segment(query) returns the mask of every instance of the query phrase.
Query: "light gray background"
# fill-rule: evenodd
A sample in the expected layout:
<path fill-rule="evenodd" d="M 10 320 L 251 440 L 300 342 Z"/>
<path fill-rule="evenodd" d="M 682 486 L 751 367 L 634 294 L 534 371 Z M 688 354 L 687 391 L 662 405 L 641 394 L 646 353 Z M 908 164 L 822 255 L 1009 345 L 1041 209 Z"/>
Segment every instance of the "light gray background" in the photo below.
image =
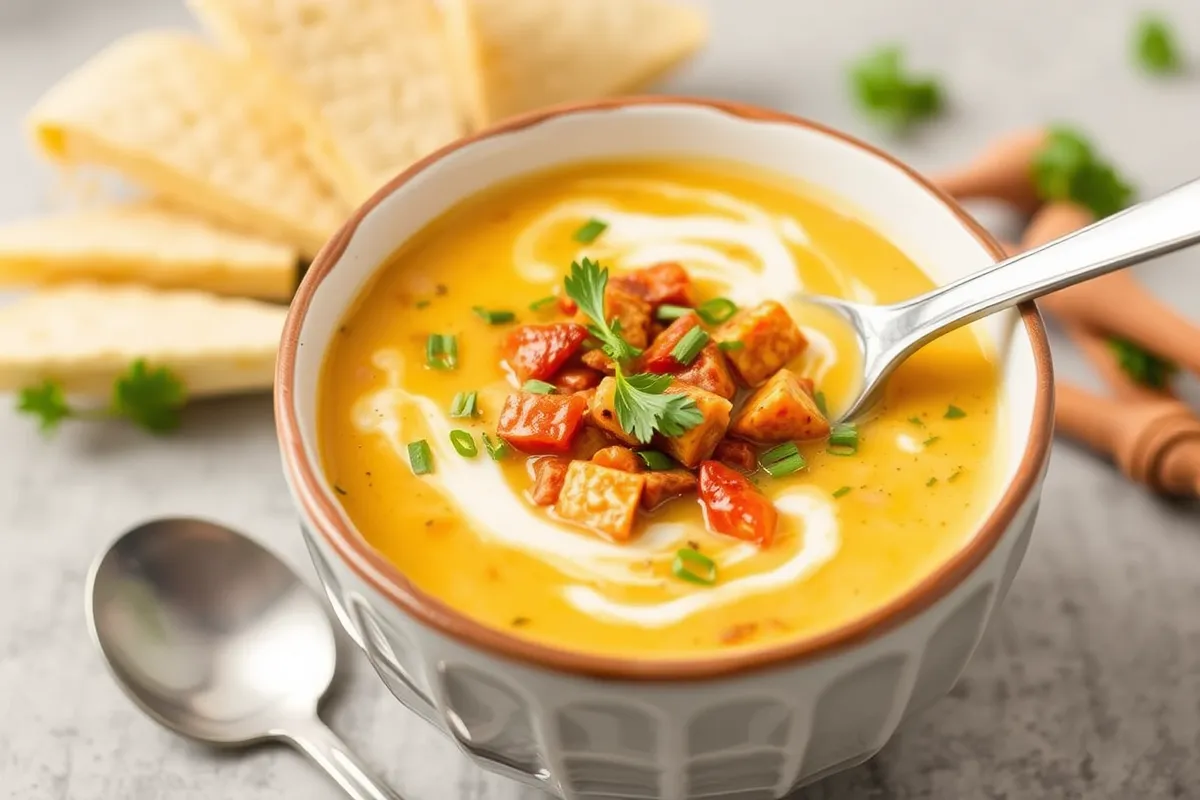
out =
<path fill-rule="evenodd" d="M 1200 509 L 1153 499 L 1087 453 L 1062 443 L 1056 448 L 1034 541 L 1004 609 L 956 690 L 929 713 L 907 726 L 875 761 L 807 791 L 804 798 L 1200 798 Z M 217 754 L 175 738 L 139 715 L 111 683 L 87 638 L 82 611 L 83 583 L 90 558 L 117 532 L 154 514 L 200 514 L 235 524 L 265 539 L 311 577 L 280 473 L 268 397 L 209 403 L 190 410 L 182 433 L 158 440 L 121 426 L 69 426 L 52 442 L 0 405 L 0 796 L 28 800 L 149 800 L 155 798 L 314 800 L 338 796 L 330 784 L 297 755 L 269 746 L 244 754 Z M 1130 68 L 1128 39 L 1140 3 L 1102 0 L 707 0 L 714 17 L 712 45 L 667 88 L 776 106 L 862 135 L 926 170 L 954 164 L 1006 129 L 1053 120 L 1075 121 L 1149 194 L 1200 174 L 1200 2 L 1161 0 L 1197 69 L 1183 78 L 1154 82 Z M 48 206 L 53 183 L 27 150 L 17 120 L 51 82 L 120 33 L 145 26 L 189 24 L 176 0 L 0 0 L 0 221 Z M 326 718 L 411 800 L 532 800 L 533 794 L 472 768 L 444 741 L 391 700 L 360 658 L 351 660 L 342 690 L 327 707 Z M 845 89 L 844 62 L 881 41 L 903 42 L 917 67 L 939 72 L 952 99 L 949 114 L 904 141 L 874 132 L 856 112 Z M 1200 278 L 1193 253 L 1149 266 L 1140 273 L 1168 301 L 1200 319 Z M 1086 373 L 1075 353 L 1055 339 L 1059 373 L 1080 378 Z M 989 213 L 984 219 L 1001 227 L 1012 221 Z"/>

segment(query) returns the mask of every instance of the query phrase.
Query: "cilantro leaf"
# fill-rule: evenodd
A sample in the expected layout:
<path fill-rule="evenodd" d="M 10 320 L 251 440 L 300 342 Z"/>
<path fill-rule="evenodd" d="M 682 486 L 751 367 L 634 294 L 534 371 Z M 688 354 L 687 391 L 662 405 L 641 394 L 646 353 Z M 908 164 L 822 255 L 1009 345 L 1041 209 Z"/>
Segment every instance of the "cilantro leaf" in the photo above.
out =
<path fill-rule="evenodd" d="M 943 102 L 942 89 L 932 77 L 916 77 L 906 73 L 903 52 L 897 46 L 886 46 L 864 56 L 850 66 L 850 81 L 859 105 L 874 117 L 895 129 L 902 129 L 921 119 L 932 117 L 942 110 Z"/>
<path fill-rule="evenodd" d="M 703 415 L 693 399 L 685 394 L 664 394 L 671 381 L 671 376 L 645 373 L 625 376 L 618 365 L 615 375 L 616 385 L 614 403 L 618 421 L 622 428 L 643 444 L 650 442 L 656 431 L 666 436 L 678 436 L 703 422 Z"/>
<path fill-rule="evenodd" d="M 1146 14 L 1139 20 L 1134 37 L 1134 54 L 1143 69 L 1148 73 L 1161 75 L 1179 72 L 1182 66 L 1182 61 L 1172 31 L 1164 19 L 1156 15 Z"/>
<path fill-rule="evenodd" d="M 1114 353 L 1121 368 L 1131 379 L 1142 385 L 1158 389 L 1165 388 L 1170 379 L 1177 370 L 1177 366 L 1171 362 L 1145 350 L 1131 341 L 1114 337 L 1108 340 L 1109 349 Z"/>
<path fill-rule="evenodd" d="M 589 333 L 600 342 L 603 351 L 617 362 L 627 361 L 640 354 L 641 350 L 629 344 L 619 334 L 618 326 L 610 323 L 605 316 L 605 295 L 609 274 L 607 269 L 585 257 L 581 262 L 572 262 L 570 274 L 564 279 L 565 293 L 592 322 L 588 327 Z"/>
<path fill-rule="evenodd" d="M 1109 216 L 1125 208 L 1133 199 L 1133 190 L 1115 171 L 1111 165 L 1101 160 L 1088 140 L 1076 131 L 1062 126 L 1051 130 L 1045 143 L 1035 156 L 1033 169 L 1035 184 L 1042 199 L 1049 201 L 1067 200 L 1088 208 L 1099 219 Z"/>
<path fill-rule="evenodd" d="M 114 386 L 111 405 L 111 411 L 114 416 L 124 417 L 153 433 L 163 433 L 177 428 L 180 422 L 180 411 L 186 400 L 186 393 L 182 383 L 170 370 L 163 368 L 150 369 L 144 360 L 139 359 L 132 364 L 128 372 L 118 378 Z"/>
<path fill-rule="evenodd" d="M 63 420 L 75 415 L 68 403 L 61 385 L 53 381 L 47 380 L 41 384 L 21 390 L 18 396 L 16 408 L 18 412 L 37 417 L 39 421 L 39 427 L 43 433 L 49 433 L 55 430 Z"/>

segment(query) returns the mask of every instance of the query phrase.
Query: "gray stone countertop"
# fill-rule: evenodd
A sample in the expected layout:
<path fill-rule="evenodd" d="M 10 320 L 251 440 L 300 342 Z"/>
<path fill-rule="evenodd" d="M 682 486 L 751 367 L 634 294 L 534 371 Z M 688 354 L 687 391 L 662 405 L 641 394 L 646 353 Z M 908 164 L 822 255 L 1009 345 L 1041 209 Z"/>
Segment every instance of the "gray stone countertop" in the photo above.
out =
<path fill-rule="evenodd" d="M 805 800 L 887 798 L 1200 798 L 1200 508 L 1153 498 L 1089 454 L 1061 441 L 1056 447 L 1033 543 L 1005 606 L 953 694 L 904 729 L 875 761 L 805 791 Z M 189 411 L 184 429 L 170 440 L 154 439 L 120 426 L 73 426 L 46 442 L 27 421 L 0 405 L 0 796 L 20 800 L 120 800 L 244 798 L 311 800 L 338 797 L 335 788 L 299 756 L 275 747 L 222 754 L 182 741 L 148 721 L 115 689 L 87 637 L 82 607 L 85 572 L 94 554 L 120 530 L 156 514 L 208 515 L 259 535 L 311 577 L 280 471 L 268 397 L 206 403 Z M 1131 0 L 839 0 L 708 0 L 714 32 L 710 47 L 666 88 L 780 107 L 864 136 L 923 169 L 953 165 L 1003 130 L 1059 119 L 1079 124 L 1148 195 L 1200 174 L 1200 5 L 1190 0 L 1160 0 L 1156 5 L 1172 19 L 1195 69 L 1180 78 L 1154 81 L 1130 68 L 1128 39 L 1140 4 Z M 0 221 L 50 206 L 53 181 L 27 150 L 17 121 L 42 90 L 117 34 L 146 26 L 189 24 L 177 0 L 0 0 Z M 411 800 L 533 800 L 530 792 L 476 770 L 444 740 L 391 700 L 362 659 L 353 658 L 324 716 Z M 844 81 L 844 62 L 886 40 L 903 43 L 915 66 L 942 75 L 952 102 L 948 115 L 901 141 L 870 129 L 849 100 Z M 1200 320 L 1200 255 L 1186 254 L 1149 265 L 1138 273 L 1167 301 Z M 1056 335 L 1055 358 L 1059 373 L 1086 382 L 1088 375 L 1076 353 Z M 1012 220 L 984 208 L 984 221 L 1011 234 Z"/>

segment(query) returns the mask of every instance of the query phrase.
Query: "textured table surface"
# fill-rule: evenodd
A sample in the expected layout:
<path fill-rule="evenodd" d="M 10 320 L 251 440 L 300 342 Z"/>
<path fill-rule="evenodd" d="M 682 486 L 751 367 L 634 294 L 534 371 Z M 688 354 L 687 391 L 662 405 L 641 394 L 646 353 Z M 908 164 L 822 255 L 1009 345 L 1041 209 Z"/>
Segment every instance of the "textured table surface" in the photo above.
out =
<path fill-rule="evenodd" d="M 1153 499 L 1084 452 L 1060 442 L 1055 451 L 1033 544 L 1004 608 L 952 696 L 912 723 L 871 763 L 808 790 L 803 798 L 1200 798 L 1200 614 L 1200 508 Z M 119 800 L 245 798 L 308 800 L 337 797 L 336 790 L 299 757 L 274 747 L 221 755 L 177 739 L 142 717 L 111 683 L 87 637 L 82 608 L 85 573 L 93 554 L 120 530 L 154 514 L 202 514 L 233 524 L 263 537 L 311 578 L 280 472 L 268 397 L 205 404 L 191 411 L 181 434 L 161 441 L 121 427 L 70 427 L 48 443 L 27 422 L 0 406 L 0 796 L 30 800 Z M 924 169 L 950 165 L 1005 129 L 1052 120 L 1070 120 L 1090 132 L 1147 195 L 1200 174 L 1200 5 L 1191 0 L 1158 0 L 1175 23 L 1197 69 L 1182 78 L 1155 82 L 1131 70 L 1127 42 L 1137 6 L 1135 0 L 1006 0 L 1002 3 L 970 0 L 845 0 L 829 2 L 707 0 L 715 21 L 712 45 L 669 88 L 777 106 L 864 135 Z M 0 221 L 49 205 L 53 183 L 25 149 L 17 121 L 41 90 L 116 35 L 142 26 L 188 24 L 176 0 L 0 0 Z M 387 697 L 362 659 L 352 658 L 324 716 L 411 800 L 533 800 L 534 794 L 474 769 L 447 743 Z M 953 105 L 945 118 L 900 142 L 878 135 L 856 114 L 845 91 L 843 63 L 876 43 L 903 42 L 916 66 L 943 74 Z M 1150 265 L 1139 272 L 1167 300 L 1200 320 L 1200 256 L 1192 253 Z M 1059 372 L 1082 380 L 1087 371 L 1058 337 L 1055 352 Z M 1012 221 L 988 214 L 985 220 L 1001 228 Z"/>

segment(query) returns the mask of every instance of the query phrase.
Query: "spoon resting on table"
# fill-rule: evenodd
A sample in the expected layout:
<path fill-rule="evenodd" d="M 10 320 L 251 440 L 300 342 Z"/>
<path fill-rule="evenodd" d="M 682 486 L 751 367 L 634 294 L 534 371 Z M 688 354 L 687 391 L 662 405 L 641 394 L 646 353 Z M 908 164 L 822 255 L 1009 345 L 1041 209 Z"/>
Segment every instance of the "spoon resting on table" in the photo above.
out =
<path fill-rule="evenodd" d="M 284 562 L 250 539 L 221 525 L 193 519 L 160 519 L 138 526 L 118 538 L 96 561 L 89 576 L 86 601 L 90 630 L 117 683 L 142 710 L 168 729 L 193 739 L 220 746 L 247 745 L 265 740 L 284 740 L 294 745 L 328 773 L 352 800 L 403 800 L 372 773 L 317 716 L 317 703 L 327 690 L 335 673 L 336 647 L 332 626 L 319 600 Z"/>
<path fill-rule="evenodd" d="M 863 375 L 857 392 L 840 416 L 851 421 L 873 407 L 886 381 L 896 367 L 926 343 L 950 331 L 995 312 L 1200 242 L 1200 180 L 1194 180 L 1166 193 L 1027 252 L 1021 253 L 956 281 L 909 300 L 889 305 L 860 304 L 824 296 L 806 295 L 798 300 L 829 309 L 851 324 L 862 352 Z"/>

